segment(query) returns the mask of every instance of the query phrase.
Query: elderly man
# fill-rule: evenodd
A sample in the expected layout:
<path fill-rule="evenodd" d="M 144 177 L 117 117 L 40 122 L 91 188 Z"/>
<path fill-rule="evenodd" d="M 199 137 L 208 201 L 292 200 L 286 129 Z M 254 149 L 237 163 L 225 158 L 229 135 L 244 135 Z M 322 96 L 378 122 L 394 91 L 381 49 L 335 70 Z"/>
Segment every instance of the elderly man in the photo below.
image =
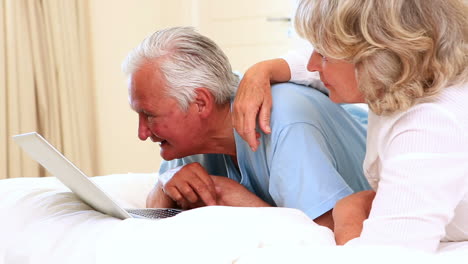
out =
<path fill-rule="evenodd" d="M 357 123 L 339 106 L 333 103 L 323 94 L 313 88 L 292 84 L 280 84 L 272 87 L 274 106 L 271 116 L 271 134 L 259 134 L 260 146 L 256 151 L 252 151 L 233 129 L 231 122 L 231 103 L 238 84 L 238 78 L 232 72 L 228 59 L 213 41 L 195 32 L 192 28 L 181 27 L 167 29 L 156 32 L 147 38 L 129 54 L 124 64 L 124 70 L 129 76 L 130 107 L 138 113 L 139 119 L 138 135 L 141 140 L 149 139 L 160 144 L 160 153 L 165 162 L 161 165 L 159 181 L 147 198 L 147 207 L 180 207 L 185 209 L 208 205 L 249 206 L 280 206 L 300 209 L 318 224 L 333 228 L 331 211 L 338 200 L 355 192 L 369 188 L 361 168 L 365 150 L 365 130 Z"/>

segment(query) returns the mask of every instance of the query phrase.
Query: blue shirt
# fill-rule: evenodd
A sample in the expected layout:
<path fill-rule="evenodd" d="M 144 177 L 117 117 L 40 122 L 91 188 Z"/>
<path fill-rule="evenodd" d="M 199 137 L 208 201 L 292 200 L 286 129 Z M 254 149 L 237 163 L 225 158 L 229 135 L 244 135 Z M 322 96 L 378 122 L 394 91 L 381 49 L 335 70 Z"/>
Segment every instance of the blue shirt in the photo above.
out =
<path fill-rule="evenodd" d="M 300 209 L 313 219 L 332 209 L 337 201 L 354 192 L 365 190 L 370 188 L 363 174 L 362 165 L 365 153 L 365 142 L 366 132 L 363 126 L 357 123 L 344 109 L 330 101 L 327 96 L 312 88 L 290 83 L 272 85 L 273 108 L 271 114 L 271 123 L 272 133 L 268 135 L 261 132 L 260 145 L 256 152 L 252 151 L 246 142 L 234 131 L 239 171 L 230 156 L 221 154 L 200 154 L 170 161 L 163 162 L 159 173 L 163 173 L 172 168 L 194 162 L 198 162 L 207 170 L 209 174 L 228 177 L 240 183 L 263 200 L 273 206 L 287 207 Z"/>

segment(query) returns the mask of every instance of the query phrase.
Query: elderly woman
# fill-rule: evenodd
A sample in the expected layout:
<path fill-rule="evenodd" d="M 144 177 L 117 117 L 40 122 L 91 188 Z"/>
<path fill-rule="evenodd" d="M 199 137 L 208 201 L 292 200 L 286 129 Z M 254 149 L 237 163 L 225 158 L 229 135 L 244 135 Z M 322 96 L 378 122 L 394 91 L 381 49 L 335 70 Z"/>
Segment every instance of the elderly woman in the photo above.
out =
<path fill-rule="evenodd" d="M 328 89 L 330 99 L 337 103 L 367 103 L 369 107 L 367 150 L 363 166 L 365 174 L 374 191 L 356 193 L 338 202 L 333 213 L 335 224 L 335 236 L 338 244 L 363 244 L 404 246 L 434 252 L 442 241 L 468 241 L 468 116 L 467 112 L 468 90 L 468 9 L 465 0 L 301 0 L 295 18 L 295 26 L 300 35 L 310 41 L 315 48 L 307 65 L 307 70 L 318 72 L 323 83 Z M 238 132 L 250 145 L 254 151 L 258 145 L 254 131 L 256 114 L 259 113 L 259 123 L 262 130 L 269 132 L 269 115 L 271 104 L 269 82 L 294 81 L 297 65 L 287 60 L 277 59 L 258 63 L 248 70 L 240 86 L 234 106 L 234 125 Z"/>

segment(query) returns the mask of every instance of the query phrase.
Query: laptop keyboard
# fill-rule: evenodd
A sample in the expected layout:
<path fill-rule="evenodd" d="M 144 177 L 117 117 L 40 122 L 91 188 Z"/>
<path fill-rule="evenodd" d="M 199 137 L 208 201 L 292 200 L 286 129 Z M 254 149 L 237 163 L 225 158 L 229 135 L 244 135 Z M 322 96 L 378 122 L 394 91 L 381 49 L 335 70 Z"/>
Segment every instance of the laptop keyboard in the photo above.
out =
<path fill-rule="evenodd" d="M 183 211 L 183 210 L 178 209 L 166 208 L 149 208 L 145 209 L 126 209 L 127 212 L 131 214 L 137 215 L 146 218 L 155 219 L 159 219 L 166 218 L 174 216 Z"/>

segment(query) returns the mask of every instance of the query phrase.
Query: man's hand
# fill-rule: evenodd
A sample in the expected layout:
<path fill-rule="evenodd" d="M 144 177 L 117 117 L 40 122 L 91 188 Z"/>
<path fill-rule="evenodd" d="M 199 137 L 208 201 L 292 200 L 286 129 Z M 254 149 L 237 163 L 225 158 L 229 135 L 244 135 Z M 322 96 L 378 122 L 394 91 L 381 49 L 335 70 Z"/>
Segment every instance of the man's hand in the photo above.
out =
<path fill-rule="evenodd" d="M 146 202 L 146 207 L 149 208 L 177 208 L 177 204 L 170 197 L 166 195 L 162 189 L 162 185 L 159 181 L 154 188 L 151 191 L 147 197 Z"/>
<path fill-rule="evenodd" d="M 162 187 L 163 192 L 179 205 L 183 209 L 189 209 L 207 205 L 216 205 L 217 196 L 214 183 L 211 176 L 207 172 L 199 163 L 192 163 L 183 167 L 166 183 Z"/>
<path fill-rule="evenodd" d="M 233 180 L 226 177 L 218 176 L 212 176 L 216 187 L 217 195 L 217 204 L 227 206 L 250 207 L 270 207 L 272 206 L 265 202 L 245 188 L 244 186 Z"/>
<path fill-rule="evenodd" d="M 376 192 L 369 189 L 369 191 L 362 191 L 348 196 L 338 201 L 333 211 L 334 228 L 335 238 L 337 245 L 342 245 L 352 239 L 360 236 L 363 227 L 363 223 L 369 216 L 371 208 Z"/>
<path fill-rule="evenodd" d="M 218 176 L 208 175 L 205 169 L 198 163 L 191 163 L 182 168 L 166 183 L 159 181 L 147 198 L 147 208 L 154 208 L 158 207 L 165 208 L 175 208 L 190 209 L 203 206 L 212 205 L 237 206 L 248 207 L 269 207 L 271 206 L 249 191 L 244 186 L 233 180 L 223 176 Z"/>

